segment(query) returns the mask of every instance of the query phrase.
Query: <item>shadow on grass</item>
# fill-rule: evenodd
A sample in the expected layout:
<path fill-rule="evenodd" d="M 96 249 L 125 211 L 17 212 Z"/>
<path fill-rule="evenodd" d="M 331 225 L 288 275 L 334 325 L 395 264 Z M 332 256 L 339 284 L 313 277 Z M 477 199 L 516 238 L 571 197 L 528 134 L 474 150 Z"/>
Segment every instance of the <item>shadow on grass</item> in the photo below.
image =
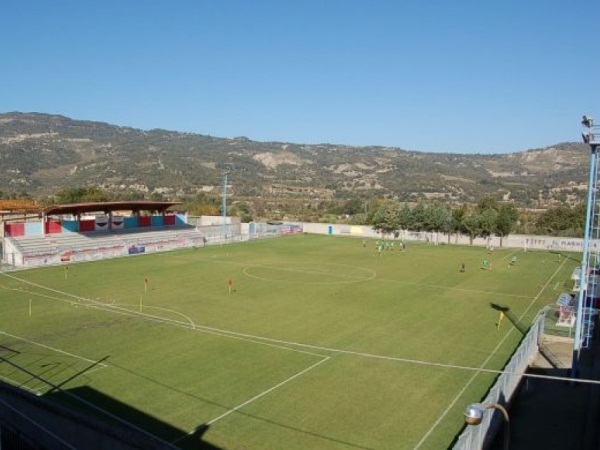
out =
<path fill-rule="evenodd" d="M 0 351 L 4 350 L 9 352 L 15 355 L 17 355 L 21 354 L 21 352 L 13 349 L 9 347 L 2 345 L 0 345 Z"/>
<path fill-rule="evenodd" d="M 107 426 L 111 431 L 118 430 L 117 434 L 122 435 L 123 439 L 133 441 L 132 449 L 142 448 L 152 441 L 152 449 L 166 449 L 173 450 L 177 449 L 196 450 L 222 450 L 221 448 L 203 440 L 203 436 L 210 426 L 203 424 L 197 427 L 192 433 L 188 433 L 143 412 L 88 386 L 83 386 L 65 390 L 55 390 L 42 397 L 55 400 L 86 417 L 88 421 L 103 424 L 98 426 L 98 430 Z M 60 429 L 54 431 L 60 434 Z M 142 444 L 145 440 L 146 444 Z"/>
<path fill-rule="evenodd" d="M 557 251 L 551 250 L 550 253 L 558 255 L 559 261 L 563 258 L 565 259 L 574 261 L 580 263 L 581 261 L 568 254 L 565 254 L 559 251 Z"/>
<path fill-rule="evenodd" d="M 201 450 L 223 450 L 203 440 L 204 435 L 211 426 L 203 423 L 199 425 L 191 432 L 186 432 L 172 426 L 88 386 L 83 386 L 66 390 L 56 389 L 44 396 L 56 399 L 74 409 L 88 416 L 104 420 L 108 420 L 118 426 L 124 426 L 119 419 L 125 420 L 142 434 L 142 430 L 152 435 L 158 440 L 164 441 L 164 449 Z M 368 450 L 374 449 L 299 428 L 262 417 L 236 410 L 235 414 L 251 418 L 273 426 L 293 431 L 302 435 L 315 437 L 323 441 L 353 449 Z M 176 388 L 142 374 L 137 373 L 127 368 L 111 362 L 111 367 L 115 367 L 157 387 L 158 395 L 165 396 L 165 391 L 169 391 L 195 399 L 200 403 L 215 405 L 226 410 L 232 410 L 235 406 L 222 404 Z M 85 373 L 89 368 L 79 373 Z M 169 401 L 167 395 L 164 401 Z"/>
<path fill-rule="evenodd" d="M 303 435 L 315 437 L 325 442 L 341 445 L 348 448 L 363 450 L 374 450 L 370 447 L 367 447 L 321 434 L 305 430 L 266 418 L 236 410 L 235 414 L 247 417 L 280 428 L 289 430 Z M 232 410 L 235 406 L 222 404 L 186 391 L 170 386 L 161 381 L 153 379 L 143 374 L 138 373 L 120 365 L 111 362 L 111 367 L 115 367 L 143 380 L 167 390 L 195 399 L 202 403 L 213 405 L 228 410 Z M 175 442 L 177 446 L 183 449 L 209 449 L 217 447 L 194 447 L 187 444 L 195 438 L 201 438 L 210 426 L 201 423 L 192 433 L 182 436 L 180 430 L 178 430 L 180 434 L 171 442 Z"/>
<path fill-rule="evenodd" d="M 494 303 L 490 303 L 490 307 L 493 309 L 503 313 L 504 315 L 522 335 L 526 334 L 529 328 L 529 327 L 521 323 L 517 317 L 511 312 L 509 307 L 504 305 Z"/>

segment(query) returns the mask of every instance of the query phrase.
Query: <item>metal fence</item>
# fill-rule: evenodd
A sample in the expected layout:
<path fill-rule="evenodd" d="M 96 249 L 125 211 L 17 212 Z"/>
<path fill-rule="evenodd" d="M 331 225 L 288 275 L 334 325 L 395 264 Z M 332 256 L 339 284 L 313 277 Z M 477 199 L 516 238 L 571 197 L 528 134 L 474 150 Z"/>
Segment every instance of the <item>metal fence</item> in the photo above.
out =
<path fill-rule="evenodd" d="M 545 308 L 536 317 L 529 331 L 523 339 L 520 345 L 511 359 L 482 403 L 487 404 L 496 404 L 505 405 L 509 402 L 519 385 L 527 368 L 537 353 L 544 334 L 545 318 L 549 308 Z M 489 410 L 483 417 L 482 423 L 476 426 L 467 425 L 451 450 L 478 450 L 489 447 L 497 431 L 503 424 L 504 419 L 498 410 Z"/>

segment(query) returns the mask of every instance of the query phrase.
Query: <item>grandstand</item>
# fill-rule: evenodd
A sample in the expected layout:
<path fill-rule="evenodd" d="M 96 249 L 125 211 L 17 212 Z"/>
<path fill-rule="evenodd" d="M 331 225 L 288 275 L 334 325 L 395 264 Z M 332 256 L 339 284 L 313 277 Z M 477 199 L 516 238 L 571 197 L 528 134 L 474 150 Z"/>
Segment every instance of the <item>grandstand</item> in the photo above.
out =
<path fill-rule="evenodd" d="M 2 252 L 3 262 L 14 267 L 36 267 L 71 262 L 79 262 L 152 252 L 172 250 L 178 248 L 199 246 L 233 239 L 241 234 L 240 224 L 228 224 L 226 236 L 221 236 L 223 229 L 219 226 L 194 226 L 189 224 L 187 214 L 182 212 L 176 212 L 166 209 L 179 204 L 175 202 L 119 202 L 87 203 L 53 206 L 42 210 L 35 221 L 27 220 L 17 217 L 3 222 L 3 231 L 4 243 Z"/>
<path fill-rule="evenodd" d="M 248 239 L 262 238 L 302 232 L 302 226 L 295 224 L 279 223 L 275 224 L 259 223 L 241 224 L 238 218 L 226 216 L 223 228 L 223 217 L 218 216 L 189 217 L 186 212 L 168 210 L 179 202 L 158 202 L 140 201 L 136 202 L 112 202 L 57 205 L 40 210 L 28 216 L 14 214 L 2 221 L 2 263 L 15 268 L 37 267 L 72 262 L 80 262 L 171 250 L 182 248 L 226 243 Z"/>

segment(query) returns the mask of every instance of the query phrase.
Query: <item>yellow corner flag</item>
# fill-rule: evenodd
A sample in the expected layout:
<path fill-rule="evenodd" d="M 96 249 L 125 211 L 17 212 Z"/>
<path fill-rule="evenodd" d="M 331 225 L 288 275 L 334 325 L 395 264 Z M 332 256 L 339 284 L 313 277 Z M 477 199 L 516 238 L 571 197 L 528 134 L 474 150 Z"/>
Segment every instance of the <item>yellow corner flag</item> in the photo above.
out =
<path fill-rule="evenodd" d="M 501 323 L 504 317 L 504 312 L 501 311 L 499 317 L 497 324 L 497 330 L 499 330 Z"/>

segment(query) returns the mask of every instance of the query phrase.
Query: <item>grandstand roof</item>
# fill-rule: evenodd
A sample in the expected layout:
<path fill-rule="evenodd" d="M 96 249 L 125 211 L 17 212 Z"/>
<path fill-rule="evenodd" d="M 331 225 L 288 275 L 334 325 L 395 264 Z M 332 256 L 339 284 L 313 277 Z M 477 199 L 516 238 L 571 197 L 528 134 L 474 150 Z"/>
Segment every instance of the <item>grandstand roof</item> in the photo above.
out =
<path fill-rule="evenodd" d="M 163 212 L 167 209 L 172 206 L 181 204 L 181 202 L 166 202 L 144 201 L 117 201 L 113 202 L 103 202 L 81 203 L 54 205 L 43 209 L 43 213 L 46 215 L 77 214 L 93 212 L 98 212 L 107 213 L 113 211 L 154 211 Z"/>
<path fill-rule="evenodd" d="M 32 200 L 26 199 L 0 199 L 0 211 L 16 211 L 23 212 L 40 211 L 41 208 Z"/>

